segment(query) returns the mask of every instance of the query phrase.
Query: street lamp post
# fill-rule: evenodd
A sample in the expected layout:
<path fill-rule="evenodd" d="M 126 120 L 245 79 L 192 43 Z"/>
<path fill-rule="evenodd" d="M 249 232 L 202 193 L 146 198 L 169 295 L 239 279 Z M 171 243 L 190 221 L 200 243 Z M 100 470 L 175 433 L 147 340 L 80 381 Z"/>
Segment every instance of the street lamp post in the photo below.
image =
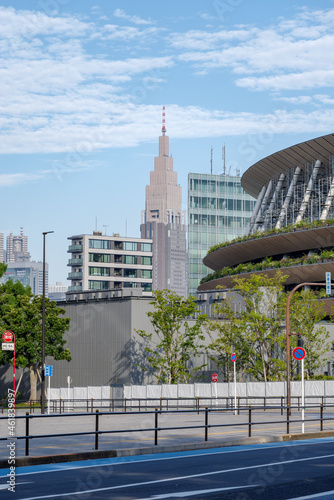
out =
<path fill-rule="evenodd" d="M 45 266 L 45 235 L 55 232 L 53 231 L 49 231 L 47 232 L 43 232 L 43 284 L 42 307 L 42 366 L 41 389 L 41 414 L 45 414 L 45 283 L 46 279 Z"/>
<path fill-rule="evenodd" d="M 302 283 L 294 287 L 290 293 L 287 300 L 286 311 L 286 372 L 287 394 L 287 410 L 290 415 L 291 399 L 290 373 L 290 335 L 294 335 L 290 333 L 290 322 L 289 324 L 290 303 L 292 296 L 296 290 L 304 286 L 326 286 L 326 283 L 309 283 L 305 282 L 307 283 Z"/>

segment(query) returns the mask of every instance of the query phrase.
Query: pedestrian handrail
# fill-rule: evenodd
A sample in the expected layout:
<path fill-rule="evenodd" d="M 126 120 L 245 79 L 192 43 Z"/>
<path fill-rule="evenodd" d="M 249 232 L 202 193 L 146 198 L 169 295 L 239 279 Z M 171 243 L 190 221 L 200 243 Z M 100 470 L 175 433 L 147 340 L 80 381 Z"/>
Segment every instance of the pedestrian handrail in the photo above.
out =
<path fill-rule="evenodd" d="M 282 415 L 285 410 L 286 416 L 286 432 L 290 435 L 290 425 L 296 423 L 303 422 L 301 418 L 291 420 L 291 410 L 300 410 L 299 406 L 270 406 L 254 407 L 245 405 L 237 408 L 202 408 L 182 410 L 161 410 L 155 407 L 154 411 L 149 410 L 145 413 L 149 415 L 154 415 L 154 424 L 150 427 L 144 428 L 140 427 L 140 432 L 154 432 L 154 445 L 158 445 L 158 437 L 160 432 L 189 429 L 203 429 L 204 433 L 204 440 L 208 442 L 209 432 L 210 428 L 243 427 L 247 427 L 248 438 L 252 436 L 252 428 L 257 425 L 278 424 L 284 423 L 284 420 L 271 420 L 267 422 L 259 421 L 254 421 L 254 413 L 257 414 L 262 410 L 280 410 Z M 37 414 L 16 415 L 14 419 L 25 419 L 25 434 L 13 437 L 1 437 L 0 441 L 6 441 L 15 439 L 20 440 L 25 440 L 25 455 L 29 456 L 29 445 L 31 440 L 41 438 L 55 438 L 68 436 L 75 437 L 73 436 L 95 435 L 95 450 L 99 450 L 99 436 L 106 434 L 114 434 L 139 432 L 138 428 L 100 430 L 99 426 L 101 418 L 105 415 L 111 416 L 111 412 L 102 412 L 96 410 L 94 419 L 95 423 L 94 430 L 79 432 L 68 432 L 53 434 L 30 434 L 29 425 L 30 421 L 34 419 L 47 418 L 55 418 L 61 416 L 63 418 L 79 417 L 77 416 L 88 417 L 92 415 L 86 412 L 81 413 L 49 414 L 51 415 Z M 178 413 L 204 415 L 204 422 L 199 424 L 193 425 L 171 426 L 163 427 L 159 426 L 159 415 L 167 414 Z M 209 422 L 209 415 L 216 412 L 223 413 L 233 412 L 239 414 L 244 413 L 249 416 L 246 422 L 219 423 L 215 424 Z M 322 404 L 317 406 L 313 405 L 305 405 L 304 409 L 310 408 L 319 410 L 319 416 L 314 415 L 314 418 L 307 418 L 307 422 L 319 422 L 320 426 L 319 430 L 323 432 L 324 426 L 324 422 L 330 421 L 334 421 L 334 417 L 324 415 L 324 409 L 334 409 L 334 405 L 326 405 L 326 407 Z M 117 413 L 117 415 L 129 415 L 129 412 L 122 411 Z M 141 414 L 141 411 L 133 411 L 130 415 Z M 7 416 L 0 417 L 0 421 L 7 418 Z"/>

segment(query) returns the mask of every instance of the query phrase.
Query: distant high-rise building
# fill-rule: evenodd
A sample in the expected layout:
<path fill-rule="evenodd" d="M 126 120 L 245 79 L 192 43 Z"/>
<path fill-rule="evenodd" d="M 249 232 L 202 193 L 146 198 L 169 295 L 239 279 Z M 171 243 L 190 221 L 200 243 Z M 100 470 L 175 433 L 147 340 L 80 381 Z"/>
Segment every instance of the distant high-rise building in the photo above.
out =
<path fill-rule="evenodd" d="M 146 192 L 145 211 L 142 212 L 141 231 L 142 238 L 149 238 L 153 240 L 153 289 L 168 289 L 184 296 L 186 295 L 186 228 L 185 213 L 182 209 L 182 188 L 177 183 L 177 173 L 173 171 L 173 159 L 169 154 L 169 138 L 166 134 L 165 121 L 165 106 L 163 109 L 162 134 L 159 138 L 159 156 L 154 158 L 154 171 L 150 171 L 150 185 L 146 185 Z"/>
<path fill-rule="evenodd" d="M 202 261 L 211 247 L 221 242 L 228 241 L 245 234 L 256 200 L 246 193 L 241 186 L 241 180 L 240 176 L 203 174 L 189 173 L 188 179 L 188 294 L 195 295 L 201 279 L 212 271 L 204 265 Z"/>
<path fill-rule="evenodd" d="M 19 281 L 25 286 L 29 286 L 31 290 L 34 295 L 43 295 L 43 262 L 25 261 L 27 262 L 13 262 L 7 263 L 7 268 L 6 272 L 0 280 L 0 283 L 4 283 L 10 279 L 12 279 L 14 282 Z M 45 276 L 46 284 L 46 296 L 48 296 L 48 264 L 46 264 Z"/>
<path fill-rule="evenodd" d="M 62 282 L 56 282 L 56 284 L 54 285 L 49 285 L 48 288 L 48 296 L 50 300 L 58 301 L 67 299 L 66 298 L 66 293 L 68 290 L 68 286 L 62 284 Z"/>
<path fill-rule="evenodd" d="M 4 244 L 4 234 L 2 233 L 0 233 L 0 263 L 2 263 L 6 261 L 5 255 Z"/>
<path fill-rule="evenodd" d="M 23 228 L 21 228 L 20 235 L 16 236 L 11 233 L 7 238 L 7 248 L 6 261 L 7 263 L 20 262 L 26 262 L 30 260 L 30 255 L 28 251 L 28 237 L 23 235 Z"/>

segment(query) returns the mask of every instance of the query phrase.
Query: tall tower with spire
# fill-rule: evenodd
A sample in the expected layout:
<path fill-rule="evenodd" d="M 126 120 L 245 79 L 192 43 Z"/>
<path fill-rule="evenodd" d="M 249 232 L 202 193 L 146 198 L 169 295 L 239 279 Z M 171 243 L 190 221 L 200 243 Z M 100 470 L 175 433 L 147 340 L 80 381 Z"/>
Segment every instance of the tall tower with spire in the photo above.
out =
<path fill-rule="evenodd" d="M 153 239 L 153 289 L 168 289 L 186 297 L 186 234 L 185 213 L 182 209 L 182 188 L 177 183 L 177 173 L 173 171 L 173 159 L 169 154 L 169 138 L 166 134 L 165 115 L 165 105 L 162 112 L 162 134 L 159 138 L 159 156 L 154 158 L 154 171 L 150 171 L 150 185 L 146 185 L 146 194 L 145 211 L 142 212 L 141 237 Z"/>

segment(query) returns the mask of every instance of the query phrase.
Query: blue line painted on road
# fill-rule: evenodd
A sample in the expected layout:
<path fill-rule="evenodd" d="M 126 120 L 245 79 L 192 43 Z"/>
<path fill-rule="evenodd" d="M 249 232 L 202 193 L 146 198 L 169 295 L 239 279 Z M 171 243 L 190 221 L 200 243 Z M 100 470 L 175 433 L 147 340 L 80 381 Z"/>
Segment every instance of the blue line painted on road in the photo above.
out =
<path fill-rule="evenodd" d="M 259 444 L 207 449 L 168 453 L 162 453 L 143 455 L 138 455 L 126 457 L 120 457 L 105 459 L 100 459 L 72 462 L 21 467 L 16 467 L 16 475 L 29 475 L 87 468 L 110 466 L 123 465 L 139 462 L 158 461 L 164 460 L 188 458 L 194 456 L 201 456 L 243 452 L 246 451 L 256 451 L 281 447 L 294 447 L 298 446 L 313 445 L 320 442 L 322 444 L 334 442 L 334 438 L 320 438 L 318 439 L 301 440 L 297 442 L 279 442 Z M 7 476 L 9 469 L 0 469 L 0 477 Z"/>

